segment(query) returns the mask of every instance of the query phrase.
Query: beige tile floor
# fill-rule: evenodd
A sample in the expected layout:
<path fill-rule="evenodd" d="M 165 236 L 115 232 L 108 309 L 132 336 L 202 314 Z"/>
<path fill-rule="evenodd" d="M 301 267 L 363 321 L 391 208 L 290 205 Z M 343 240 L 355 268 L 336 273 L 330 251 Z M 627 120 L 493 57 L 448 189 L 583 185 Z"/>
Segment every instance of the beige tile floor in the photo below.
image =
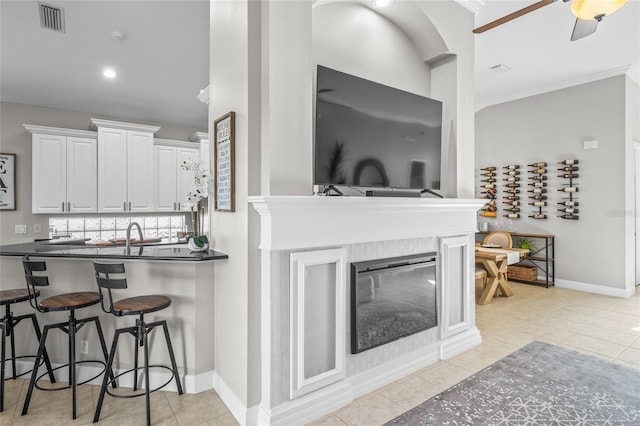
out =
<path fill-rule="evenodd" d="M 629 299 L 614 298 L 556 288 L 547 289 L 513 282 L 514 297 L 509 298 L 499 297 L 487 306 L 477 306 L 477 323 L 483 338 L 482 345 L 448 360 L 437 363 L 357 399 L 349 405 L 316 421 L 312 425 L 380 425 L 471 375 L 534 340 L 551 343 L 640 370 L 640 286 L 636 291 L 635 296 Z M 35 392 L 28 416 L 19 416 L 27 387 L 26 380 L 7 381 L 6 388 L 5 412 L 0 413 L 0 425 L 81 425 L 91 423 L 98 392 L 97 386 L 81 386 L 78 395 L 79 405 L 78 419 L 73 423 L 70 419 L 70 397 L 68 392 Z M 157 392 L 152 396 L 152 422 L 159 425 L 236 425 L 236 421 L 213 390 L 195 395 Z M 116 399 L 106 397 L 99 425 L 139 425 L 144 423 L 144 404 L 142 398 Z"/>

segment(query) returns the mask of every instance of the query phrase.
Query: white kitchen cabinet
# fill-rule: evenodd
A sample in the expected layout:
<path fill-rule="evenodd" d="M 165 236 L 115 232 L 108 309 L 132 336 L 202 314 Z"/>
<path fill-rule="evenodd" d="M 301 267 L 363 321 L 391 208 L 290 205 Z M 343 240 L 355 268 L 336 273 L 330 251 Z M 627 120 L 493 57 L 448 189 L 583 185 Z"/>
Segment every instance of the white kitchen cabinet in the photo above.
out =
<path fill-rule="evenodd" d="M 95 119 L 90 119 L 98 131 L 98 211 L 103 213 L 124 212 L 153 212 L 153 134 L 158 131 L 159 127 Z"/>
<path fill-rule="evenodd" d="M 186 198 L 186 194 L 192 190 L 193 184 L 193 175 L 191 171 L 185 171 L 181 166 L 183 162 L 199 158 L 199 149 L 185 145 L 194 145 L 188 142 L 174 141 L 160 139 L 156 139 L 154 147 L 154 170 L 153 174 L 154 196 L 154 211 L 184 211 L 188 210 L 185 205 Z"/>
<path fill-rule="evenodd" d="M 95 132 L 24 124 L 25 129 L 32 133 L 32 214 L 87 213 L 97 212 L 97 136 Z"/>
<path fill-rule="evenodd" d="M 210 165 L 211 161 L 210 156 L 211 155 L 210 148 L 209 134 L 201 132 L 194 132 L 190 138 L 191 141 L 199 144 L 199 157 L 202 165 L 206 170 L 211 170 Z"/>

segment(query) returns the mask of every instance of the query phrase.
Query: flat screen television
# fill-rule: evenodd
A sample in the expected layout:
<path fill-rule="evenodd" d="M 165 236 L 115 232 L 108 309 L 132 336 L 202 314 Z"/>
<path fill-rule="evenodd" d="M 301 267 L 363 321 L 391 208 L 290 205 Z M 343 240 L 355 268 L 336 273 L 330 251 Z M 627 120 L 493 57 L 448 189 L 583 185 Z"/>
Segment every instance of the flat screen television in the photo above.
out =
<path fill-rule="evenodd" d="M 429 190 L 440 189 L 442 144 L 442 102 L 394 88 L 318 65 L 317 70 L 316 110 L 314 154 L 314 181 L 315 185 L 368 187 Z"/>

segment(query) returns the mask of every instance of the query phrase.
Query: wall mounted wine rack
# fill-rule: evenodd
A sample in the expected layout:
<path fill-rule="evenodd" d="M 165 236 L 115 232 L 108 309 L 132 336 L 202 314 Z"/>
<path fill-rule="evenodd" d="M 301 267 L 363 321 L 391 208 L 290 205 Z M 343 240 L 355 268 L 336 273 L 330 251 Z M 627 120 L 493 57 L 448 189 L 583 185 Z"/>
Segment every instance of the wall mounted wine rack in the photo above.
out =
<path fill-rule="evenodd" d="M 565 182 L 561 184 L 564 185 L 558 189 L 559 192 L 563 192 L 567 194 L 569 198 L 563 198 L 563 201 L 558 202 L 559 207 L 558 210 L 558 217 L 567 220 L 579 220 L 579 208 L 578 210 L 579 203 L 575 194 L 580 190 L 575 181 L 579 176 L 578 172 L 579 170 L 579 160 L 575 159 L 569 159 L 557 162 L 560 167 L 558 169 L 558 177 L 565 180 Z"/>
<path fill-rule="evenodd" d="M 547 162 L 537 162 L 527 165 L 532 168 L 529 171 L 529 181 L 528 186 L 533 187 L 527 191 L 530 195 L 527 197 L 531 200 L 528 204 L 532 206 L 536 209 L 528 217 L 538 220 L 543 220 L 547 219 L 547 215 L 543 208 L 548 206 L 547 183 Z"/>
<path fill-rule="evenodd" d="M 510 206 L 505 208 L 505 214 L 503 216 L 510 219 L 520 219 L 520 205 L 521 207 L 520 194 L 520 165 L 514 164 L 503 166 L 504 171 L 503 174 L 506 177 L 502 178 L 504 182 L 503 187 L 504 199 L 503 204 Z"/>
<path fill-rule="evenodd" d="M 488 166 L 481 168 L 480 191 L 482 198 L 487 200 L 486 204 L 481 209 L 480 216 L 487 217 L 497 217 L 497 168 L 494 166 Z"/>

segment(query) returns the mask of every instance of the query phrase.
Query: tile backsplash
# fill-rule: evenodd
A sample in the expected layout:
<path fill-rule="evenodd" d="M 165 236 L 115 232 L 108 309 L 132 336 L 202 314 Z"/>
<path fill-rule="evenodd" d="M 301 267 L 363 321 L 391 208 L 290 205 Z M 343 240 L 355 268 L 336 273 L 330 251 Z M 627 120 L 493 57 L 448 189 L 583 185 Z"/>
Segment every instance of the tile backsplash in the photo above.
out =
<path fill-rule="evenodd" d="M 65 217 L 53 217 L 49 219 L 49 238 L 61 236 L 68 236 L 74 239 L 83 239 L 90 238 L 92 242 L 107 241 L 111 239 L 122 239 L 126 237 L 126 230 L 131 222 L 136 222 L 141 226 L 144 238 L 176 238 L 177 231 L 186 231 L 185 215 L 154 215 L 152 216 L 95 216 L 79 217 L 75 216 Z M 131 230 L 137 239 L 137 227 Z"/>

